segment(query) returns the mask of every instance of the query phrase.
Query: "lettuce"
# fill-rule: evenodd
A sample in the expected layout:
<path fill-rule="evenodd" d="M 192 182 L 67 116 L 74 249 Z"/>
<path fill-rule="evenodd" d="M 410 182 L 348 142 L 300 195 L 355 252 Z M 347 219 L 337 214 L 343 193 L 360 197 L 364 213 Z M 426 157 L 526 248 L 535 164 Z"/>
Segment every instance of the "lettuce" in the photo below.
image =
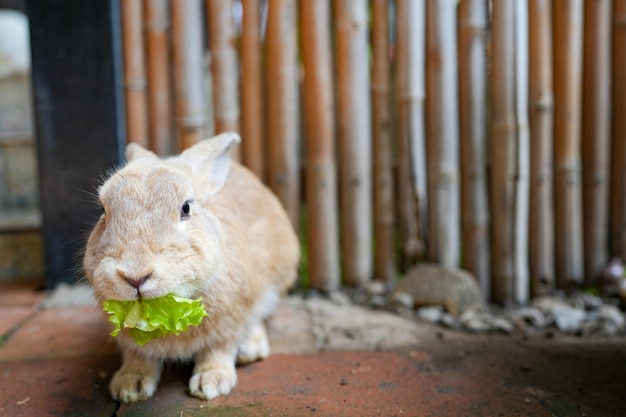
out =
<path fill-rule="evenodd" d="M 138 345 L 143 345 L 153 339 L 172 334 L 178 335 L 187 330 L 190 325 L 198 326 L 207 314 L 201 297 L 195 300 L 184 298 L 170 294 L 163 297 L 150 299 L 140 299 L 129 301 L 109 300 L 103 301 L 103 310 L 109 314 L 109 321 L 116 326 L 110 335 L 116 337 L 122 329 L 126 328 L 128 332 L 135 340 Z"/>

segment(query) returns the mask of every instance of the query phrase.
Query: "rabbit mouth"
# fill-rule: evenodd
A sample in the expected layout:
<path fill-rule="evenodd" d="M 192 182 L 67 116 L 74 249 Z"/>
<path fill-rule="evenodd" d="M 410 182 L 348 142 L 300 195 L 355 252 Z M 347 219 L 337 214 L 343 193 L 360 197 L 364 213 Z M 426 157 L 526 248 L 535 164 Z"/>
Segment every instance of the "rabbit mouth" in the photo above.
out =
<path fill-rule="evenodd" d="M 147 300 L 161 297 L 169 294 L 164 292 L 158 291 L 153 290 L 155 289 L 147 288 L 140 287 L 135 289 L 134 293 L 131 293 L 131 300 Z"/>

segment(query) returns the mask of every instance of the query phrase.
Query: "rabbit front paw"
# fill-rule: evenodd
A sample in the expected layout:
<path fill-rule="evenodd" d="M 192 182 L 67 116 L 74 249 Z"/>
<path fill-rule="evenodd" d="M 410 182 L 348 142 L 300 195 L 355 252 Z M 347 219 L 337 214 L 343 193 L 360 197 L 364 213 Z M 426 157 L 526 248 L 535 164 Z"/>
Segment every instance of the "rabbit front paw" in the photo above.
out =
<path fill-rule="evenodd" d="M 237 379 L 235 369 L 217 368 L 195 373 L 189 381 L 189 386 L 190 394 L 201 399 L 210 400 L 222 395 L 228 395 L 236 383 Z"/>
<path fill-rule="evenodd" d="M 270 352 L 270 348 L 266 330 L 264 324 L 261 322 L 256 325 L 245 339 L 240 343 L 236 360 L 238 365 L 245 365 L 268 357 Z"/>
<path fill-rule="evenodd" d="M 118 371 L 111 380 L 110 387 L 110 391 L 113 398 L 124 403 L 131 403 L 149 398 L 154 394 L 158 383 L 157 379 L 143 374 Z"/>

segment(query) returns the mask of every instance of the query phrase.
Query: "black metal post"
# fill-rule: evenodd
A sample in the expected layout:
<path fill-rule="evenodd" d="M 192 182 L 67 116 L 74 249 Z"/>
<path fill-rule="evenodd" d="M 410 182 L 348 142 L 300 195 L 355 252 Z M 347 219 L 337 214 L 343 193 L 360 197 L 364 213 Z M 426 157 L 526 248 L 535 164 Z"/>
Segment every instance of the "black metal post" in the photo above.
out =
<path fill-rule="evenodd" d="M 98 214 L 93 195 L 99 182 L 111 167 L 121 162 L 125 137 L 121 60 L 119 0 L 30 0 L 26 6 L 30 22 L 32 53 L 32 70 L 41 195 L 46 266 L 46 287 L 52 287 L 59 282 L 73 282 L 81 277 L 81 257 L 88 233 Z"/>

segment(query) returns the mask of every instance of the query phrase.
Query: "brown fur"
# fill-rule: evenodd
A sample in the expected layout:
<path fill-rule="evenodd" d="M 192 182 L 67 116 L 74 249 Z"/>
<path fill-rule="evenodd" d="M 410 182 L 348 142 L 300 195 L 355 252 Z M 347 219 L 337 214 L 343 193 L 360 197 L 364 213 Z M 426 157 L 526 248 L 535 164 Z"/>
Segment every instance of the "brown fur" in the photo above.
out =
<path fill-rule="evenodd" d="M 193 395 L 207 399 L 230 392 L 236 382 L 235 361 L 248 362 L 266 357 L 269 352 L 263 320 L 272 310 L 280 294 L 285 292 L 295 280 L 299 255 L 298 241 L 288 218 L 275 196 L 249 171 L 229 158 L 230 148 L 240 140 L 237 134 L 225 133 L 201 142 L 179 156 L 162 160 L 134 143 L 127 148 L 129 163 L 100 186 L 99 195 L 105 212 L 94 228 L 88 241 L 84 261 L 85 271 L 99 299 L 131 300 L 138 297 L 153 298 L 171 293 L 188 298 L 203 297 L 208 315 L 200 326 L 192 328 L 178 336 L 167 336 L 139 346 L 123 331 L 118 338 L 124 360 L 121 368 L 112 379 L 110 387 L 113 398 L 128 403 L 152 396 L 158 382 L 162 362 L 167 359 L 180 360 L 194 359 L 196 364 L 189 388 Z M 189 218 L 181 218 L 181 208 L 187 200 L 192 200 Z M 150 276 L 137 290 L 131 283 L 146 276 Z"/>

